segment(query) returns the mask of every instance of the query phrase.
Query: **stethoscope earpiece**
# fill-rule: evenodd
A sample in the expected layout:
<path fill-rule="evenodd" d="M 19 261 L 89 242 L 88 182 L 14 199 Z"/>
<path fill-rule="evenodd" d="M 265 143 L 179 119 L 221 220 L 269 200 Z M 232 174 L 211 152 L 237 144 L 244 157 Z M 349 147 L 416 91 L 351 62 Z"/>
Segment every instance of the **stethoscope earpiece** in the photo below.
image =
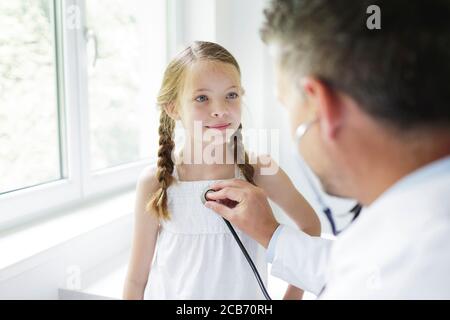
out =
<path fill-rule="evenodd" d="M 303 167 L 308 165 L 302 160 L 301 154 L 297 153 L 298 159 L 301 159 L 300 167 L 303 172 L 305 178 L 311 189 L 315 195 L 317 201 L 320 206 L 322 211 L 325 215 L 329 222 L 334 235 L 337 235 L 341 232 L 337 230 L 335 221 L 331 210 L 325 203 L 319 191 L 313 182 L 310 178 L 309 174 L 305 168 Z M 296 128 L 295 134 L 295 138 L 297 143 L 301 143 L 300 142 L 308 130 L 317 120 L 317 119 L 311 121 L 303 123 Z M 352 221 L 356 219 L 361 211 L 362 207 L 358 202 L 350 211 L 354 214 Z"/>

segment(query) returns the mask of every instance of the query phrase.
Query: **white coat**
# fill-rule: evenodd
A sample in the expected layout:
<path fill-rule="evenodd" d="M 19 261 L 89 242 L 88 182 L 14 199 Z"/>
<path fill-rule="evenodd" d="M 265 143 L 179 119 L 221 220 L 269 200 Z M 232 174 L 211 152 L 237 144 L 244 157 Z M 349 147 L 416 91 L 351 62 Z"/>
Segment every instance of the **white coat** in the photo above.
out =
<path fill-rule="evenodd" d="M 311 237 L 296 229 L 286 226 L 279 226 L 277 237 L 273 237 L 270 244 L 273 275 L 317 295 L 322 299 L 450 299 L 450 156 L 414 171 L 390 188 L 368 207 L 363 209 L 359 218 L 334 240 L 328 240 L 318 237 Z"/>

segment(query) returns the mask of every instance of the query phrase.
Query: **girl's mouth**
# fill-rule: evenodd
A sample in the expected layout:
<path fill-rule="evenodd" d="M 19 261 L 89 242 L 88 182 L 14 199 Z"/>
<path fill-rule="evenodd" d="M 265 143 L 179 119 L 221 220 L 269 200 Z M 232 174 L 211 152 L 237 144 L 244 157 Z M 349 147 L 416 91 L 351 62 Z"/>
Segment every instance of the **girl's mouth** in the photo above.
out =
<path fill-rule="evenodd" d="M 208 126 L 206 126 L 206 128 L 211 129 L 223 130 L 227 128 L 232 124 L 230 123 L 223 123 L 214 125 Z"/>

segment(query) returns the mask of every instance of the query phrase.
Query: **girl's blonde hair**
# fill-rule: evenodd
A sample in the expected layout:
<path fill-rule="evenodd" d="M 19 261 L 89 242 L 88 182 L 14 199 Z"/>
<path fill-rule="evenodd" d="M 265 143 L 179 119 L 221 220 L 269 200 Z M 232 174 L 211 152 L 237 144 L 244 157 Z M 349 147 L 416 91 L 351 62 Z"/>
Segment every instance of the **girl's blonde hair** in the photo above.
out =
<path fill-rule="evenodd" d="M 152 196 L 146 207 L 146 211 L 154 210 L 158 218 L 169 220 L 170 216 L 167 205 L 167 190 L 173 181 L 174 161 L 173 163 L 172 155 L 175 145 L 173 140 L 174 136 L 175 121 L 168 115 L 165 109 L 167 105 L 178 103 L 179 95 L 183 87 L 183 82 L 186 68 L 195 62 L 200 60 L 204 60 L 220 62 L 232 64 L 237 70 L 240 76 L 240 69 L 238 64 L 234 57 L 224 48 L 216 43 L 196 41 L 180 53 L 170 62 L 165 71 L 161 87 L 157 99 L 157 104 L 160 109 L 159 144 L 157 167 L 156 176 L 159 184 L 159 188 Z M 249 162 L 249 158 L 243 147 L 242 138 L 242 123 L 232 139 L 234 150 L 234 160 L 247 181 L 254 184 L 254 168 Z"/>

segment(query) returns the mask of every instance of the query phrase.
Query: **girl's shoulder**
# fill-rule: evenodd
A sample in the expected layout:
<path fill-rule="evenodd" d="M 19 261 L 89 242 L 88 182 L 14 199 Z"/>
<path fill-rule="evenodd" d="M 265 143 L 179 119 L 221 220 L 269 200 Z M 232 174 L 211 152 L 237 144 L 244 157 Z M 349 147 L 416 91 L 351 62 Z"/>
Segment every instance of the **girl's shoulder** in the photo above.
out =
<path fill-rule="evenodd" d="M 156 176 L 157 172 L 157 166 L 155 165 L 150 165 L 146 167 L 140 172 L 137 182 L 137 189 L 142 190 L 148 194 L 148 193 L 152 193 L 156 192 L 159 188 L 159 183 Z"/>
<path fill-rule="evenodd" d="M 255 180 L 259 180 L 261 177 L 272 176 L 277 175 L 281 169 L 278 164 L 276 160 L 275 160 L 268 154 L 264 154 L 258 155 L 253 153 L 249 155 L 250 159 L 250 163 L 251 163 L 255 170 L 254 175 Z"/>
<path fill-rule="evenodd" d="M 285 194 L 295 194 L 292 192 L 296 191 L 295 187 L 289 177 L 273 158 L 269 155 L 262 155 L 257 158 L 258 160 L 255 166 L 254 180 L 257 186 L 263 189 L 269 197 L 276 202 L 281 199 L 285 198 Z"/>
<path fill-rule="evenodd" d="M 292 184 L 288 176 L 287 175 L 278 164 L 276 160 L 268 154 L 261 155 L 255 156 L 255 160 L 253 165 L 255 170 L 254 175 L 254 180 L 257 185 L 270 193 L 275 192 L 279 192 L 276 190 L 284 190 L 288 186 Z"/>

